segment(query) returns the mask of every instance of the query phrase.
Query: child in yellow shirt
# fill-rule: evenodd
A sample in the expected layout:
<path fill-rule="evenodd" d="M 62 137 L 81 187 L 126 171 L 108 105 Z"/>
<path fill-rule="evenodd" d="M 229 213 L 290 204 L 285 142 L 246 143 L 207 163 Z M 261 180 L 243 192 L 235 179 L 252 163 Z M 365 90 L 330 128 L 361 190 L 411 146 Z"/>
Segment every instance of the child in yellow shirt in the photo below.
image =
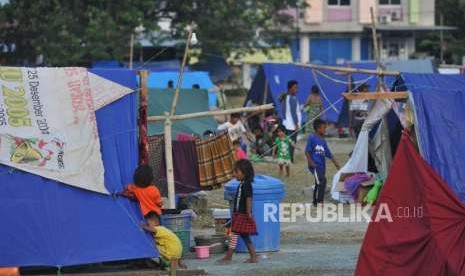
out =
<path fill-rule="evenodd" d="M 175 271 L 178 265 L 182 268 L 187 268 L 181 261 L 183 248 L 180 239 L 170 230 L 163 226 L 159 226 L 158 220 L 158 216 L 155 212 L 151 212 L 145 216 L 146 222 L 141 224 L 141 227 L 146 231 L 152 233 L 158 250 L 163 261 L 170 264 L 170 270 Z"/>

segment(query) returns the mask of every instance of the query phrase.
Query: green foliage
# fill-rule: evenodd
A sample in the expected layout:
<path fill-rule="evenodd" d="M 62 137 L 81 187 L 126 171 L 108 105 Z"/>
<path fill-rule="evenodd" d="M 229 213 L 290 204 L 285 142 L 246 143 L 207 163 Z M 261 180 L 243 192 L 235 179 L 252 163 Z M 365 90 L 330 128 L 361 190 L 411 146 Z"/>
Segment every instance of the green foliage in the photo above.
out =
<path fill-rule="evenodd" d="M 33 1 L 21 0 L 10 0 L 10 3 L 0 7 L 0 20 L 16 26 L 2 29 L 0 39 L 7 45 L 15 45 L 15 51 L 9 58 L 10 63 L 23 64 L 34 63 L 39 55 L 43 56 L 46 65 L 59 66 L 85 64 L 93 60 L 112 59 L 123 60 L 128 56 L 130 36 L 136 26 L 143 25 L 146 31 L 145 35 L 150 39 L 150 35 L 157 30 L 157 22 L 164 18 L 170 18 L 173 23 L 175 38 L 181 39 L 185 38 L 185 27 L 193 21 L 197 26 L 196 31 L 202 48 L 209 52 L 227 54 L 234 46 L 252 46 L 257 40 L 256 31 L 259 27 L 264 31 L 270 30 L 276 23 L 287 24 L 288 17 L 277 12 L 285 7 L 295 5 L 298 0 L 263 0 L 259 1 L 239 0 L 170 0 L 166 1 L 154 0 L 37 0 Z"/>
<path fill-rule="evenodd" d="M 440 16 L 443 15 L 445 26 L 450 26 L 457 27 L 457 31 L 448 31 L 444 32 L 444 43 L 443 47 L 444 51 L 444 58 L 447 63 L 454 63 L 458 64 L 461 63 L 462 56 L 465 55 L 465 22 L 464 18 L 465 14 L 465 0 L 436 0 L 436 24 L 440 25 Z M 440 54 L 440 43 L 439 32 L 435 32 L 430 34 L 420 41 L 417 50 L 426 52 L 439 58 Z"/>

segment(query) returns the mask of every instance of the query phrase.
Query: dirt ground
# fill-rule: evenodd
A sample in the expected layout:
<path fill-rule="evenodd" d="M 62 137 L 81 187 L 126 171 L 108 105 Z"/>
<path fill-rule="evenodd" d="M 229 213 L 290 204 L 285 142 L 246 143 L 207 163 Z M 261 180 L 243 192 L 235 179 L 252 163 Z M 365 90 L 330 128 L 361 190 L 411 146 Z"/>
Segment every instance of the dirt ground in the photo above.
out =
<path fill-rule="evenodd" d="M 281 246 L 278 252 L 260 254 L 260 262 L 256 264 L 243 264 L 249 254 L 235 254 L 233 263 L 227 266 L 220 265 L 215 262 L 223 256 L 214 254 L 209 260 L 202 260 L 190 259 L 186 261 L 189 267 L 194 268 L 204 269 L 211 275 L 264 275 L 268 276 L 281 275 L 315 275 L 319 276 L 326 275 L 353 275 L 362 241 L 368 224 L 366 222 L 358 223 L 326 222 L 310 223 L 302 219 L 294 223 L 281 223 Z M 283 202 L 294 203 L 311 203 L 311 193 L 314 179 L 308 172 L 304 152 L 306 137 L 298 143 L 295 164 L 291 165 L 291 177 L 282 179 L 285 184 L 286 194 Z M 336 139 L 328 138 L 328 144 L 341 166 L 346 162 L 350 153 L 353 149 L 354 139 Z M 207 234 L 214 234 L 214 222 L 212 216 L 204 215 L 194 222 L 194 235 Z M 228 208 L 227 202 L 223 198 L 223 189 L 208 192 L 208 208 Z M 279 178 L 278 165 L 266 163 L 255 164 L 256 173 L 268 175 Z M 327 165 L 328 170 L 327 174 L 328 182 L 326 202 L 332 201 L 329 193 L 332 178 L 337 169 L 329 161 Z M 243 99 L 239 97 L 228 97 L 230 107 L 239 106 L 243 103 Z"/>
<path fill-rule="evenodd" d="M 248 258 L 248 254 L 237 254 L 233 263 L 227 267 L 215 263 L 222 256 L 214 255 L 208 260 L 199 260 L 191 259 L 186 261 L 190 267 L 204 269 L 211 275 L 349 275 L 353 275 L 360 247 L 368 224 L 364 222 L 358 223 L 326 222 L 310 223 L 303 219 L 293 223 L 281 223 L 281 247 L 279 252 L 260 254 L 260 264 L 242 264 Z M 291 203 L 311 203 L 311 196 L 303 191 L 313 186 L 313 178 L 308 174 L 303 149 L 306 142 L 301 140 L 298 144 L 301 149 L 296 154 L 296 161 L 292 168 L 291 177 L 283 179 L 286 189 L 286 196 L 283 201 Z M 328 139 L 329 145 L 341 165 L 345 162 L 353 148 L 353 141 L 349 139 Z M 214 230 L 212 228 L 213 221 L 211 217 L 204 216 L 195 223 L 194 234 L 213 234 Z M 225 208 L 227 204 L 223 197 L 223 189 L 209 192 L 208 199 L 208 205 L 212 208 Z M 255 166 L 257 173 L 280 177 L 276 165 L 262 163 Z M 329 183 L 337 169 L 328 161 L 328 177 Z M 331 184 L 328 184 L 326 201 L 332 201 L 329 194 Z"/>

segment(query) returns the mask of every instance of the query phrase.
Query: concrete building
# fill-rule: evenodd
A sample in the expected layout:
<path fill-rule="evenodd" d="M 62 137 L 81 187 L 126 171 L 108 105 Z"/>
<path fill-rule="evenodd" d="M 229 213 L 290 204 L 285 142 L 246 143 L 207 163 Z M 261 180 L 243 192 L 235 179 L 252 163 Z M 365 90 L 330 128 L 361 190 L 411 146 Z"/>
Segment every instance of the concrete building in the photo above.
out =
<path fill-rule="evenodd" d="M 416 46 L 415 44 L 416 36 L 432 31 L 450 28 L 435 25 L 435 0 L 306 0 L 308 6 L 301 11 L 295 10 L 296 33 L 291 44 L 294 57 L 301 62 L 309 62 L 331 64 L 341 63 L 345 61 L 355 61 L 373 59 L 370 7 L 373 7 L 380 38 L 381 58 L 386 59 L 392 58 L 401 59 L 407 59 L 415 53 Z"/>

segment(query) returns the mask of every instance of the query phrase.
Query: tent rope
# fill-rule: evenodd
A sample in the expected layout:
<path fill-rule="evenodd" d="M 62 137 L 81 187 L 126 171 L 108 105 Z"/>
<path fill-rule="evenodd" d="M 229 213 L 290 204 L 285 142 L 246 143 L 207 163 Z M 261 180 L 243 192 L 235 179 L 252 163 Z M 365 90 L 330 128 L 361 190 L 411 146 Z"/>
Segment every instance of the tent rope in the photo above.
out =
<path fill-rule="evenodd" d="M 319 70 L 313 69 L 311 70 L 313 70 L 317 72 L 317 73 L 323 77 L 324 77 L 334 82 L 346 85 L 349 85 L 349 83 L 348 81 L 344 81 L 333 78 Z M 351 82 L 354 84 L 361 84 L 365 83 L 375 77 L 373 76 L 371 76 L 363 80 L 355 81 Z"/>
<path fill-rule="evenodd" d="M 312 74 L 315 80 L 315 82 L 321 92 L 323 96 L 330 105 L 331 108 L 338 113 L 339 113 L 339 111 L 329 99 L 323 89 L 319 81 L 317 75 L 316 77 L 315 71 L 316 70 L 312 69 Z"/>
<path fill-rule="evenodd" d="M 290 138 L 292 136 L 304 129 L 311 123 L 312 123 L 318 118 L 332 108 L 332 106 L 329 106 L 318 114 L 315 118 L 311 119 L 306 122 L 299 128 L 286 137 Z M 278 145 L 275 145 L 257 157 L 261 159 L 262 158 L 270 152 L 274 150 L 277 146 Z M 356 91 L 363 83 L 359 83 L 361 84 L 355 86 L 354 88 L 349 91 L 349 93 Z M 333 105 L 334 105 L 344 100 L 345 98 L 341 96 L 338 100 L 333 103 Z M 336 110 L 338 114 L 340 112 Z"/>

